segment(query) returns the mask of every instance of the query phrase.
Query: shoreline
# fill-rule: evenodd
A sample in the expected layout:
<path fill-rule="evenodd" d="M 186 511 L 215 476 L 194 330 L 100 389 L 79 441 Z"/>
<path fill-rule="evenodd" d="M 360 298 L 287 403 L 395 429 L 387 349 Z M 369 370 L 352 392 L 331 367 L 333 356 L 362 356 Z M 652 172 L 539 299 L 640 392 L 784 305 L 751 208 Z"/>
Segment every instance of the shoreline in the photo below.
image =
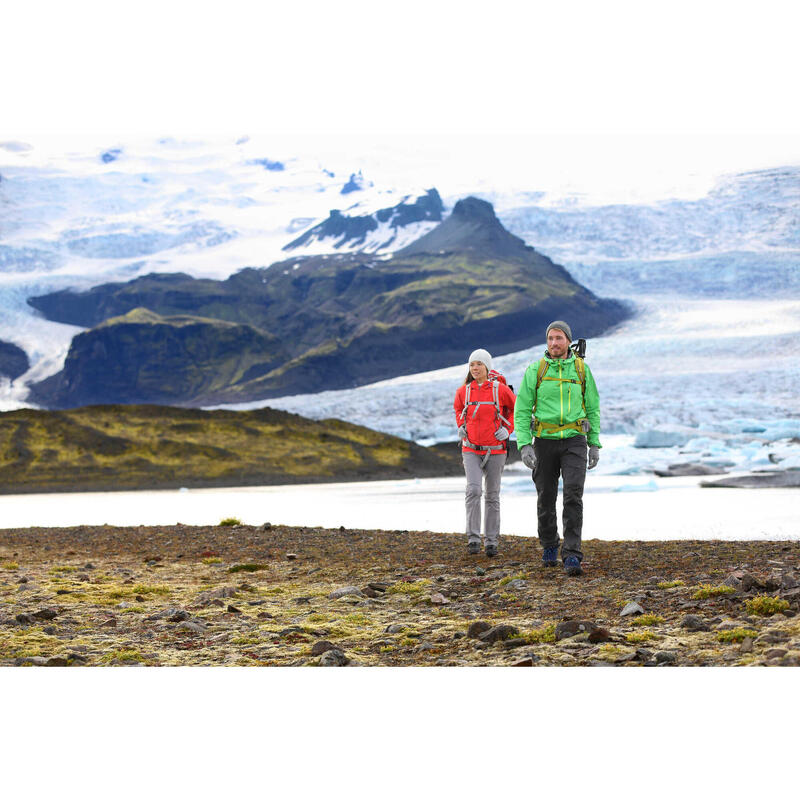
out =
<path fill-rule="evenodd" d="M 505 536 L 498 557 L 468 556 L 463 535 L 418 531 L 267 526 L 79 526 L 71 528 L 23 528 L 0 530 L 0 665 L 101 666 L 212 665 L 335 666 L 638 666 L 800 665 L 800 541 L 584 541 L 584 576 L 568 579 L 561 569 L 542 568 L 538 543 L 526 537 Z"/>

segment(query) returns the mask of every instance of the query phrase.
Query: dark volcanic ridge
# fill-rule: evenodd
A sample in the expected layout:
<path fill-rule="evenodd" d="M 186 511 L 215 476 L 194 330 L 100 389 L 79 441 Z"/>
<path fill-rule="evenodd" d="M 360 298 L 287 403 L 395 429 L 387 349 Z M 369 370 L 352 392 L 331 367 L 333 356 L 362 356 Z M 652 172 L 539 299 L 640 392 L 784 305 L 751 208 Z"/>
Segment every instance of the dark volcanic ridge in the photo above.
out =
<path fill-rule="evenodd" d="M 614 300 L 600 299 L 572 279 L 568 272 L 503 228 L 489 203 L 469 197 L 457 203 L 451 215 L 425 236 L 387 260 L 361 253 L 292 258 L 265 268 L 247 268 L 223 281 L 196 279 L 184 274 L 149 275 L 124 283 L 109 283 L 84 292 L 64 291 L 29 299 L 29 303 L 50 319 L 91 328 L 75 337 L 61 373 L 32 386 L 31 400 L 52 409 L 102 403 L 164 403 L 195 406 L 246 402 L 285 395 L 354 387 L 376 381 L 458 363 L 477 342 L 498 356 L 531 346 L 531 331 L 541 330 L 554 318 L 570 318 L 577 336 L 596 336 L 631 315 L 629 308 Z"/>

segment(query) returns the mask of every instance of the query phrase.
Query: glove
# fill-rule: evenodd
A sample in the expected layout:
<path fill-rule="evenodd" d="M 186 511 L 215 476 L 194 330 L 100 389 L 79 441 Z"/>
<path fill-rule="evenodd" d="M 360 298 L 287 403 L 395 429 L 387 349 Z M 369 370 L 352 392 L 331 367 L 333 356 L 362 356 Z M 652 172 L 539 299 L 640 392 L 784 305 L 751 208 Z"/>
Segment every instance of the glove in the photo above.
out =
<path fill-rule="evenodd" d="M 509 436 L 508 430 L 502 426 L 494 433 L 496 440 L 501 441 L 507 440 Z"/>
<path fill-rule="evenodd" d="M 520 451 L 521 457 L 523 462 L 529 469 L 534 470 L 536 465 L 536 457 L 533 445 L 529 444 L 523 446 Z"/>
<path fill-rule="evenodd" d="M 599 461 L 600 455 L 600 448 L 597 446 L 590 446 L 588 456 L 588 469 L 590 470 L 596 467 Z"/>
<path fill-rule="evenodd" d="M 467 437 L 467 429 L 465 424 L 459 427 L 458 431 L 458 435 L 460 439 L 466 439 Z"/>

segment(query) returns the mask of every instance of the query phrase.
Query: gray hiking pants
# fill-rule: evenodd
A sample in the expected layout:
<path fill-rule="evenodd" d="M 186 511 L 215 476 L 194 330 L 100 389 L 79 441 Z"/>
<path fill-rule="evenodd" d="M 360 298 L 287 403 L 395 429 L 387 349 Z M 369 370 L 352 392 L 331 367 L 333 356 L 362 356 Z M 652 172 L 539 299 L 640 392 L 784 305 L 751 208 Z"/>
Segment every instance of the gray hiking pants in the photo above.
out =
<path fill-rule="evenodd" d="M 461 451 L 467 481 L 465 497 L 466 513 L 466 531 L 469 542 L 480 542 L 481 530 L 481 501 L 483 482 L 485 477 L 484 524 L 483 526 L 486 544 L 498 545 L 500 522 L 500 486 L 502 473 L 506 459 L 506 453 L 490 455 L 485 467 L 480 466 L 484 457 L 467 451 Z"/>

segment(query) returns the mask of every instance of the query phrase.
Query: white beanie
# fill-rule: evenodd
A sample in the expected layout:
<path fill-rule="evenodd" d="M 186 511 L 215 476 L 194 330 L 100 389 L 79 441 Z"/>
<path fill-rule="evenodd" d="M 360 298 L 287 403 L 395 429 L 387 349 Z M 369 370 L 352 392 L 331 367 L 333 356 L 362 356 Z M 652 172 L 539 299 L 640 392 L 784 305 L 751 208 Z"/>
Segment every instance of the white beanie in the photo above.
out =
<path fill-rule="evenodd" d="M 492 369 L 492 358 L 488 351 L 481 349 L 477 349 L 471 353 L 468 360 L 468 365 L 475 361 L 478 361 L 486 365 L 487 371 Z"/>

